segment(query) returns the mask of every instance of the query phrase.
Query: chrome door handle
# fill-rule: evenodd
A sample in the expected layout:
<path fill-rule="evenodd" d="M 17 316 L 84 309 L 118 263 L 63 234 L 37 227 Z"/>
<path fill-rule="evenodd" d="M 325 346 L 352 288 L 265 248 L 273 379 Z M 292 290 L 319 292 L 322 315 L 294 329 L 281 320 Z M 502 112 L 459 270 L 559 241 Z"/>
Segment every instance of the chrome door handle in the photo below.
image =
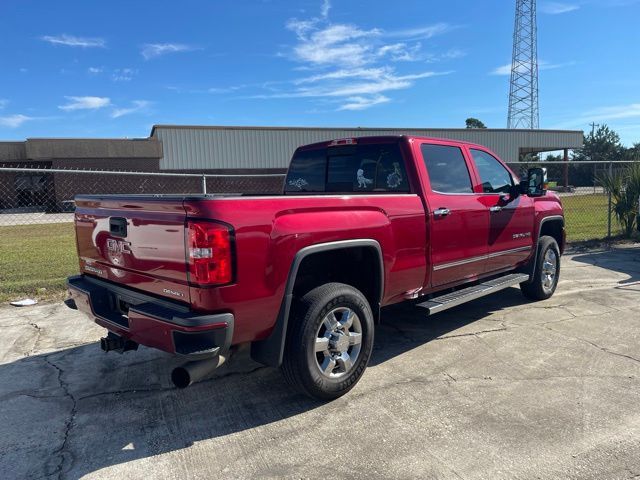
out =
<path fill-rule="evenodd" d="M 495 212 L 499 212 L 504 208 L 500 206 L 493 206 L 489 208 L 490 212 L 495 213 Z"/>
<path fill-rule="evenodd" d="M 433 211 L 434 216 L 443 216 L 443 217 L 448 215 L 452 212 L 447 208 L 439 208 Z"/>

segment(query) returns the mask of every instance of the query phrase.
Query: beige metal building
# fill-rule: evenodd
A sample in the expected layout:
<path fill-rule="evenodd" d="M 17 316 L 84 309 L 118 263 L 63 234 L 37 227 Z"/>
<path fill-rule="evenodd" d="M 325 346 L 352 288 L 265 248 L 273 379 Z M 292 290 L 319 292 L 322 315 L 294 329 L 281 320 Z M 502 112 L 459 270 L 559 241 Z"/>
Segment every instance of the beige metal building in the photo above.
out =
<path fill-rule="evenodd" d="M 70 204 L 76 193 L 172 193 L 197 192 L 201 187 L 201 179 L 180 177 L 150 177 L 141 182 L 139 177 L 113 175 L 69 174 L 54 169 L 206 173 L 220 175 L 207 179 L 208 190 L 217 192 L 276 193 L 282 191 L 283 176 L 260 176 L 265 173 L 284 174 L 294 151 L 298 146 L 337 138 L 379 135 L 398 135 L 407 134 L 469 141 L 487 146 L 508 162 L 517 162 L 521 154 L 581 148 L 584 134 L 580 131 L 468 129 L 430 129 L 255 127 L 170 126 L 153 126 L 150 137 L 139 139 L 30 139 L 20 142 L 0 142 L 0 167 L 25 167 L 36 170 L 0 170 L 0 211 L 26 207 L 43 207 L 54 212 Z M 41 168 L 54 170 L 44 173 Z M 248 176 L 232 177 L 239 174 Z"/>
<path fill-rule="evenodd" d="M 160 161 L 160 170 L 186 170 L 190 171 L 213 170 L 231 170 L 250 171 L 256 169 L 283 171 L 297 146 L 338 138 L 383 135 L 414 135 L 461 140 L 481 144 L 491 149 L 506 162 L 517 162 L 522 154 L 581 148 L 583 144 L 583 131 L 480 129 L 407 129 L 385 128 L 335 128 L 184 126 L 158 125 L 151 130 L 151 138 L 160 140 L 163 147 L 163 156 Z"/>

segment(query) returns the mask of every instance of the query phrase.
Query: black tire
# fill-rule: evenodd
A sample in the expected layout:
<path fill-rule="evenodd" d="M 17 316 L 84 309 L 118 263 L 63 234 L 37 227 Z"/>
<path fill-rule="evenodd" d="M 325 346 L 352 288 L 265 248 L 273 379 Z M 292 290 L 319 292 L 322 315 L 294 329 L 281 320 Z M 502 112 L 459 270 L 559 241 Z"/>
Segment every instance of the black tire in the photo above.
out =
<path fill-rule="evenodd" d="M 530 281 L 520 284 L 521 291 L 526 298 L 533 300 L 544 300 L 550 298 L 555 291 L 558 283 L 560 273 L 561 259 L 559 248 L 555 238 L 548 236 L 543 236 L 539 238 L 537 254 L 535 261 L 534 272 Z M 544 265 L 548 252 L 552 252 L 548 255 L 555 256 L 556 264 L 553 279 L 549 284 L 545 271 Z"/>
<path fill-rule="evenodd" d="M 371 355 L 374 337 L 374 324 L 372 310 L 367 300 L 360 291 L 348 285 L 337 283 L 329 283 L 316 288 L 304 295 L 295 306 L 293 315 L 290 319 L 282 367 L 282 371 L 287 382 L 298 391 L 318 400 L 331 400 L 339 397 L 351 390 L 363 375 Z M 336 355 L 347 345 L 347 360 L 356 347 L 352 342 L 357 333 L 349 330 L 360 328 L 360 338 L 359 349 L 348 369 L 342 358 L 343 351 L 332 369 L 330 365 Z M 335 326 L 346 325 L 346 317 L 350 317 L 352 321 L 351 327 L 345 330 L 329 329 L 325 325 L 338 318 L 345 319 L 345 323 L 335 322 Z M 321 347 L 323 336 L 327 336 L 326 351 L 316 352 Z M 328 373 L 322 373 L 321 358 L 326 362 Z M 353 312 L 358 318 L 350 316 L 349 311 Z M 348 339 L 340 341 L 341 335 Z"/>

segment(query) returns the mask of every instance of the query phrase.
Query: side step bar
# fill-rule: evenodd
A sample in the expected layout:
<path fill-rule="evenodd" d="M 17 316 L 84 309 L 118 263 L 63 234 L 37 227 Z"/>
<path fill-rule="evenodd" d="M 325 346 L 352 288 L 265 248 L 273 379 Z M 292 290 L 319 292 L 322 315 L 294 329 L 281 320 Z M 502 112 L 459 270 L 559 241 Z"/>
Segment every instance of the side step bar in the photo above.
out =
<path fill-rule="evenodd" d="M 430 315 L 449 309 L 467 302 L 471 301 L 524 282 L 529 279 L 529 275 L 517 273 L 519 274 L 511 274 L 499 277 L 485 282 L 434 298 L 416 305 L 426 309 Z"/>

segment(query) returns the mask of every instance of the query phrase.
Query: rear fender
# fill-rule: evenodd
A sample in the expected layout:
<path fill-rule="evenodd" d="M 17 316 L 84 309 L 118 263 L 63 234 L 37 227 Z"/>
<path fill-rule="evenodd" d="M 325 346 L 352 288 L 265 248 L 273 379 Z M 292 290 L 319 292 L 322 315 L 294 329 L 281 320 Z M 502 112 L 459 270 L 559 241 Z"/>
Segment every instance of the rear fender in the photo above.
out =
<path fill-rule="evenodd" d="M 251 356 L 255 361 L 277 368 L 282 363 L 290 314 L 294 296 L 293 292 L 299 268 L 305 258 L 311 255 L 328 251 L 362 247 L 374 249 L 377 255 L 379 270 L 379 286 L 378 305 L 372 305 L 372 310 L 377 313 L 384 293 L 384 266 L 382 252 L 380 245 L 375 239 L 353 239 L 312 245 L 301 249 L 295 256 L 288 275 L 285 293 L 273 330 L 267 339 L 252 343 Z"/>

